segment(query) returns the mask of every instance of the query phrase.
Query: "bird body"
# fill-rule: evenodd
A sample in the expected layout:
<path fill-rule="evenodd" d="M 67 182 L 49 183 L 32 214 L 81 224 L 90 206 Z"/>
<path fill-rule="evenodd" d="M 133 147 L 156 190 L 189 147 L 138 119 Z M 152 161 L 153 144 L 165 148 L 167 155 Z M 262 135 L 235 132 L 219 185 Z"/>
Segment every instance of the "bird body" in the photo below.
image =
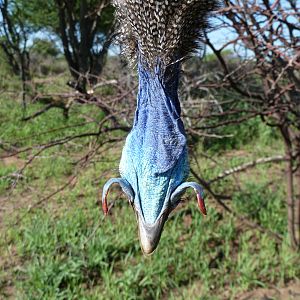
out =
<path fill-rule="evenodd" d="M 137 107 L 133 127 L 126 140 L 120 164 L 120 170 L 121 178 L 111 180 L 104 186 L 103 195 L 104 210 L 107 210 L 106 197 L 111 183 L 119 183 L 131 202 L 136 212 L 139 226 L 139 232 L 142 248 L 145 253 L 152 253 L 157 246 L 165 222 L 169 214 L 176 206 L 186 188 L 191 187 L 196 191 L 200 209 L 205 213 L 202 188 L 197 183 L 186 183 L 189 171 L 187 143 L 183 122 L 180 117 L 181 112 L 178 94 L 178 89 L 180 70 L 180 63 L 197 45 L 197 40 L 207 26 L 206 20 L 208 15 L 216 6 L 216 1 L 176 0 L 145 1 L 139 0 L 118 0 L 113 3 L 117 9 L 116 15 L 119 22 L 119 32 L 118 41 L 121 45 L 123 52 L 131 62 L 137 61 L 139 78 L 139 90 L 137 100 Z"/>

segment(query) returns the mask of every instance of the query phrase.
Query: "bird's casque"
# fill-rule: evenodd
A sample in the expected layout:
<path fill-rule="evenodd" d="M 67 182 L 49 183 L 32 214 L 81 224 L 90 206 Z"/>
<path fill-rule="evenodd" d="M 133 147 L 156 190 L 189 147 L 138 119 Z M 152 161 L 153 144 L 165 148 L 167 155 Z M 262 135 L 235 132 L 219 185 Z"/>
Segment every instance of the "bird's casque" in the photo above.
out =
<path fill-rule="evenodd" d="M 107 212 L 107 197 L 110 186 L 114 183 L 118 183 L 129 199 L 136 213 L 138 222 L 140 241 L 144 253 L 149 254 L 153 252 L 157 246 L 165 223 L 170 213 L 178 204 L 181 196 L 188 187 L 193 188 L 196 192 L 200 210 L 206 215 L 202 188 L 195 182 L 185 182 L 189 173 L 189 168 L 186 137 L 183 123 L 180 117 L 181 112 L 178 91 L 180 68 L 181 61 L 197 47 L 198 40 L 207 26 L 207 19 L 209 15 L 217 6 L 216 1 L 202 1 L 190 0 L 174 1 L 164 0 L 158 1 L 118 0 L 114 2 L 118 22 L 119 34 L 117 39 L 121 46 L 123 54 L 127 56 L 130 61 L 138 61 L 139 87 L 136 110 L 133 127 L 126 140 L 123 150 L 120 165 L 120 172 L 121 178 L 111 179 L 104 186 L 102 199 L 104 212 Z"/>

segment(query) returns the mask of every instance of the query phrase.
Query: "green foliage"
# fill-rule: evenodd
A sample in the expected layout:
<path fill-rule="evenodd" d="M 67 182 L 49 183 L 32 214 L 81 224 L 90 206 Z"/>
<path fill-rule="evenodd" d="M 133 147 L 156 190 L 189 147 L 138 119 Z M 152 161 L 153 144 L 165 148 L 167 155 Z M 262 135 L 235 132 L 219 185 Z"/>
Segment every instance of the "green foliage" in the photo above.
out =
<path fill-rule="evenodd" d="M 61 51 L 53 40 L 51 40 L 44 38 L 35 38 L 32 42 L 29 53 L 31 61 L 31 74 L 35 77 L 41 77 L 57 75 L 63 76 L 62 75 L 68 73 L 68 67 L 66 62 L 62 55 Z"/>
<path fill-rule="evenodd" d="M 22 11 L 25 19 L 28 23 L 33 28 L 35 32 L 42 30 L 47 31 L 54 34 L 59 34 L 59 19 L 58 15 L 59 11 L 59 8 L 54 0 L 46 1 L 41 6 L 41 2 L 36 0 L 27 1 L 23 0 L 14 0 L 18 6 L 20 11 Z M 113 20 L 112 16 L 113 12 L 113 8 L 109 6 L 105 8 L 101 17 L 102 19 L 100 24 L 98 21 L 98 25 L 97 31 L 105 35 L 110 28 L 112 24 Z M 80 18 L 80 10 L 81 0 L 73 0 L 69 2 L 72 7 L 75 18 L 78 22 Z M 88 7 L 91 14 L 96 13 L 97 9 L 101 3 L 101 1 L 93 0 L 86 1 Z"/>
<path fill-rule="evenodd" d="M 271 187 L 267 187 L 259 184 L 250 182 L 246 184 L 246 190 L 249 192 L 239 192 L 234 195 L 233 202 L 238 212 L 249 216 L 259 224 L 266 228 L 268 228 L 273 231 L 282 234 L 286 232 L 287 225 L 287 221 L 285 217 L 286 213 L 286 209 L 284 201 L 281 200 L 284 199 L 284 194 L 282 190 L 282 186 Z M 276 189 L 276 192 L 273 190 Z"/>
<path fill-rule="evenodd" d="M 7 59 L 0 46 L 0 90 L 17 90 L 21 87 L 20 83 L 17 79 L 17 77 L 14 73 L 12 69 L 9 65 L 7 61 Z M 2 125 L 1 122 L 0 125 Z"/>
<path fill-rule="evenodd" d="M 76 106 L 72 107 L 70 117 L 67 122 L 62 114 L 60 109 L 54 109 L 50 110 L 43 115 L 27 122 L 22 121 L 22 119 L 24 112 L 21 105 L 13 101 L 8 101 L 5 99 L 0 99 L 0 118 L 1 124 L 0 139 L 2 142 L 11 143 L 19 147 L 28 146 L 45 143 L 50 140 L 57 139 L 74 134 L 78 134 L 86 132 L 91 132 L 97 129 L 96 123 L 88 123 L 85 125 L 78 126 L 78 124 L 84 124 L 86 121 L 82 114 L 88 114 L 100 120 L 104 115 L 99 111 L 95 111 L 93 107 L 89 106 L 80 107 Z M 29 115 L 44 107 L 42 104 L 33 104 L 28 106 L 26 114 Z M 56 130 L 54 129 L 67 127 L 62 130 Z"/>
<path fill-rule="evenodd" d="M 210 151 L 212 153 L 216 153 L 229 150 L 239 149 L 244 147 L 245 145 L 259 142 L 260 146 L 269 146 L 272 144 L 279 144 L 279 133 L 277 129 L 273 127 L 269 127 L 262 123 L 261 119 L 259 117 L 255 117 L 237 124 L 234 123 L 223 126 L 213 130 L 212 133 L 219 135 L 224 137 L 220 139 L 213 138 L 209 138 L 205 139 L 203 144 L 206 151 Z M 241 113 L 228 117 L 222 117 L 211 120 L 206 124 L 209 125 L 216 124 L 220 122 L 227 122 L 239 118 L 243 118 L 245 114 Z M 243 106 L 241 102 L 241 106 Z"/>
<path fill-rule="evenodd" d="M 205 150 L 209 150 L 212 152 L 217 152 L 235 149 L 238 149 L 244 145 L 251 142 L 259 137 L 259 125 L 260 123 L 257 117 L 256 119 L 252 119 L 248 121 L 238 125 L 234 124 L 222 127 L 214 131 L 214 133 L 225 137 L 221 139 L 206 139 L 204 142 L 204 146 Z"/>
<path fill-rule="evenodd" d="M 32 53 L 33 54 L 37 54 L 45 57 L 46 56 L 50 56 L 54 58 L 56 58 L 60 53 L 60 52 L 57 46 L 52 41 L 45 39 L 38 38 L 33 40 L 32 45 L 30 50 Z"/>
<path fill-rule="evenodd" d="M 16 172 L 17 167 L 12 165 L 6 168 L 2 162 L 0 162 L 0 194 L 4 194 L 5 190 L 7 190 L 10 186 L 12 183 L 13 178 L 11 178 L 10 174 L 12 174 L 15 170 Z"/>
<path fill-rule="evenodd" d="M 215 54 L 213 53 L 209 53 L 205 55 L 204 60 L 205 63 L 216 62 L 218 62 L 218 60 Z M 225 59 L 229 59 L 234 56 L 234 54 L 232 50 L 227 49 L 222 52 L 222 54 Z"/>
<path fill-rule="evenodd" d="M 6 75 L 11 75 L 11 70 L 7 62 L 6 56 L 5 55 L 3 51 L 0 46 L 0 67 L 1 65 L 0 72 L 0 83 L 2 82 L 1 78 L 8 76 Z"/>

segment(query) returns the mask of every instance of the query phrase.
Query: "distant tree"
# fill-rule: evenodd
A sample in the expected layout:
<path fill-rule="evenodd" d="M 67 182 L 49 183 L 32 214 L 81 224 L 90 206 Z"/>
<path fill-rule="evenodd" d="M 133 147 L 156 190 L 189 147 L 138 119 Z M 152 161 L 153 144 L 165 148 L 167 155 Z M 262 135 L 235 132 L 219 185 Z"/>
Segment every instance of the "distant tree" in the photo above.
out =
<path fill-rule="evenodd" d="M 58 46 L 55 40 L 49 39 L 49 37 L 41 37 L 33 39 L 31 47 L 30 45 L 29 50 L 31 65 L 30 70 L 32 74 L 32 77 L 43 77 L 48 76 L 55 75 L 55 73 L 60 74 L 64 73 L 69 69 L 63 57 L 63 54 L 61 50 Z M 35 90 L 38 86 L 34 84 L 31 84 Z"/>
<path fill-rule="evenodd" d="M 58 56 L 61 53 L 56 44 L 51 41 L 47 39 L 35 38 L 37 39 L 34 39 L 31 47 L 30 48 L 30 52 L 44 56 L 50 56 L 54 58 Z"/>
<path fill-rule="evenodd" d="M 16 1 L 0 0 L 0 46 L 2 50 L 13 73 L 21 77 L 23 85 L 23 103 L 25 106 L 25 96 L 27 88 L 26 82 L 30 79 L 30 74 L 29 69 L 30 61 L 29 54 L 27 49 L 29 36 L 31 32 L 31 28 L 26 22 L 22 11 Z"/>
<path fill-rule="evenodd" d="M 97 81 L 97 77 L 101 74 L 112 38 L 113 30 L 113 10 L 109 0 L 52 0 L 45 2 L 41 5 L 41 2 L 36 0 L 27 1 L 23 0 L 16 0 L 19 6 L 24 12 L 27 22 L 34 27 L 35 31 L 42 31 L 43 33 L 57 36 L 61 42 L 62 48 L 71 73 L 76 82 L 73 83 L 73 87 L 84 93 L 86 92 L 86 85 L 90 83 L 93 84 Z"/>

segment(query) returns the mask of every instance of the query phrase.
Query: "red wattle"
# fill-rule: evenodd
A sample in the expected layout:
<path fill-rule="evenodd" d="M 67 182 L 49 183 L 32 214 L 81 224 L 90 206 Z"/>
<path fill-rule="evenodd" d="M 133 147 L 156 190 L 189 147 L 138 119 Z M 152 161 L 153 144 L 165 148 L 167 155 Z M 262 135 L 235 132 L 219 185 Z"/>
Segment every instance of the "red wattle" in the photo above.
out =
<path fill-rule="evenodd" d="M 207 215 L 207 211 L 206 209 L 204 200 L 202 198 L 198 192 L 197 195 L 198 206 L 202 214 L 205 216 Z"/>

